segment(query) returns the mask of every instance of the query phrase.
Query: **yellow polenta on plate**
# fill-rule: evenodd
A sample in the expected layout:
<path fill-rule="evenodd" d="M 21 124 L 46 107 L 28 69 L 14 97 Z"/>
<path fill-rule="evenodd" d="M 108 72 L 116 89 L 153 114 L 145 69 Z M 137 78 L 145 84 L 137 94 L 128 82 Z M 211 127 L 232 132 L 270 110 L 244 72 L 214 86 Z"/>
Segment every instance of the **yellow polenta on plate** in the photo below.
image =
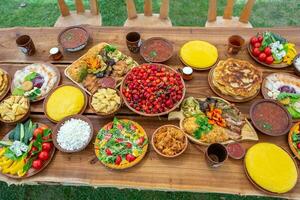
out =
<path fill-rule="evenodd" d="M 270 192 L 277 193 L 286 193 L 294 187 L 297 182 L 298 174 L 297 169 L 293 160 L 288 153 L 278 146 L 274 144 L 268 143 L 258 143 L 250 148 L 247 152 L 245 159 L 245 164 L 248 174 L 253 181 L 258 185 L 264 189 Z"/>
<path fill-rule="evenodd" d="M 217 48 L 213 45 L 207 42 L 203 41 L 197 41 L 199 40 L 195 41 L 190 41 L 184 44 L 181 49 L 180 52 L 180 56 L 183 62 L 187 65 L 193 68 L 201 70 L 210 67 L 215 64 L 218 58 L 218 53 Z"/>

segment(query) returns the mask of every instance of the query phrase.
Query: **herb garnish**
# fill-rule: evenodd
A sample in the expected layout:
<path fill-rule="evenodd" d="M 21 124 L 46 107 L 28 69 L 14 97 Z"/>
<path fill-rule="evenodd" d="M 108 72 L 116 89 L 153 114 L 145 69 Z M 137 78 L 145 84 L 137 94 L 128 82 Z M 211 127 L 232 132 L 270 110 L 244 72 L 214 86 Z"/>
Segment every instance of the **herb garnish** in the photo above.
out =
<path fill-rule="evenodd" d="M 152 50 L 149 55 L 151 58 L 156 57 L 157 56 L 157 52 L 154 50 Z"/>
<path fill-rule="evenodd" d="M 212 130 L 212 125 L 208 123 L 208 118 L 204 116 L 200 115 L 195 115 L 196 121 L 195 121 L 199 126 L 199 128 L 194 132 L 194 136 L 196 139 L 200 139 L 202 136 L 202 135 L 207 133 Z"/>

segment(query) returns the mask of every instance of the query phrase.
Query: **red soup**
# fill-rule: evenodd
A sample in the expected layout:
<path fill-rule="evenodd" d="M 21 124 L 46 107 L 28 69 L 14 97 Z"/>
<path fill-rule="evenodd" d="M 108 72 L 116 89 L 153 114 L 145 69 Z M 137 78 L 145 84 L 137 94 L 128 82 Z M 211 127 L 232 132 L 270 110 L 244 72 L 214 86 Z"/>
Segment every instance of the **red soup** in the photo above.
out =
<path fill-rule="evenodd" d="M 80 28 L 71 28 L 62 33 L 62 34 L 60 37 L 60 41 L 63 47 L 66 48 L 75 48 L 85 43 L 86 43 L 88 36 L 87 32 L 84 29 Z"/>
<path fill-rule="evenodd" d="M 147 61 L 154 62 L 163 62 L 167 60 L 171 57 L 173 53 L 173 46 L 166 41 L 161 39 L 155 39 L 151 40 L 151 38 L 149 41 L 144 44 L 141 51 L 143 56 Z"/>

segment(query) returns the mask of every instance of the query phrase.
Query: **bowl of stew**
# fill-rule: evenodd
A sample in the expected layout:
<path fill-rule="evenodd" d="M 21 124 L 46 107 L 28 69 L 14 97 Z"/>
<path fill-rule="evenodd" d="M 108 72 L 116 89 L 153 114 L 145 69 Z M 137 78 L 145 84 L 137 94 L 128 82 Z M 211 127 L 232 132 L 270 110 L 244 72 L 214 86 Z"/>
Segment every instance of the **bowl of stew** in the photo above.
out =
<path fill-rule="evenodd" d="M 173 56 L 173 52 L 174 48 L 171 42 L 164 38 L 158 37 L 152 37 L 143 42 L 140 49 L 140 53 L 146 62 L 160 63 L 164 62 L 168 60 Z"/>
<path fill-rule="evenodd" d="M 89 35 L 88 31 L 84 28 L 79 26 L 73 26 L 65 28 L 59 35 L 58 38 L 58 43 L 62 46 L 64 50 L 71 52 L 75 52 L 80 50 L 84 48 L 87 44 L 89 39 Z"/>
<path fill-rule="evenodd" d="M 292 125 L 292 119 L 286 108 L 277 102 L 273 100 L 265 99 L 260 99 L 262 100 L 258 100 L 253 103 L 250 109 L 250 116 L 252 123 L 256 129 L 265 134 L 272 136 L 279 136 L 288 133 Z"/>

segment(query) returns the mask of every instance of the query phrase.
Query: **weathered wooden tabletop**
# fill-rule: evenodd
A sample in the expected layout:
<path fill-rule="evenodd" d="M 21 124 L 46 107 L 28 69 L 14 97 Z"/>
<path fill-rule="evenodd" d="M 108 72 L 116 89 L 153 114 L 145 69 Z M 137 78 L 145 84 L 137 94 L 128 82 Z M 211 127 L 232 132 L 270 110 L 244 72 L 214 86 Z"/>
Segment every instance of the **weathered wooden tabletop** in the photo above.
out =
<path fill-rule="evenodd" d="M 147 189 L 207 192 L 215 192 L 248 195 L 266 195 L 253 187 L 246 177 L 243 166 L 243 161 L 228 159 L 224 165 L 216 169 L 209 168 L 204 159 L 204 155 L 200 152 L 190 143 L 186 152 L 180 157 L 173 159 L 166 159 L 161 157 L 150 147 L 146 156 L 137 166 L 123 171 L 116 171 L 105 168 L 101 163 L 91 164 L 90 160 L 95 158 L 92 141 L 86 150 L 78 153 L 68 154 L 57 152 L 52 162 L 44 171 L 33 177 L 16 182 L 1 175 L 0 180 L 12 183 L 24 183 L 28 184 L 43 183 L 101 186 L 125 187 Z M 181 45 L 190 40 L 205 40 L 215 45 L 218 49 L 220 59 L 227 58 L 226 50 L 227 40 L 230 35 L 239 34 L 247 40 L 259 31 L 272 30 L 282 35 L 292 42 L 296 44 L 297 50 L 300 51 L 300 28 L 252 29 L 222 28 L 176 28 L 166 29 L 140 28 L 136 29 L 119 27 L 113 28 L 87 26 L 92 38 L 87 47 L 82 51 L 75 53 L 64 52 L 64 60 L 53 62 L 59 69 L 62 76 L 62 83 L 71 82 L 63 74 L 64 68 L 78 58 L 94 45 L 100 42 L 107 42 L 115 45 L 126 54 L 131 55 L 138 63 L 143 63 L 142 57 L 135 54 L 130 54 L 126 46 L 125 36 L 128 31 L 139 31 L 144 39 L 156 36 L 167 38 L 175 45 L 174 57 L 165 64 L 175 67 L 182 66 L 177 54 Z M 42 61 L 50 62 L 48 54 L 50 48 L 57 45 L 57 37 L 61 29 L 57 28 L 9 28 L 0 30 L 0 67 L 8 71 L 12 77 L 16 70 L 31 63 Z M 178 125 L 178 121 L 167 121 L 167 116 L 149 118 L 138 116 L 124 106 L 117 115 L 117 117 L 135 120 L 142 125 L 150 138 L 155 129 L 164 124 L 173 124 Z M 208 71 L 194 72 L 194 79 L 186 82 L 187 92 L 186 96 L 193 96 L 197 97 L 214 95 L 207 82 Z M 17 48 L 15 41 L 17 34 L 27 34 L 31 36 L 37 49 L 35 55 L 28 57 L 24 56 Z M 253 61 L 248 54 L 246 48 L 235 57 L 241 59 L 247 60 L 263 70 L 264 76 L 270 73 L 281 71 L 293 73 L 293 69 L 289 67 L 284 69 L 274 69 L 263 67 Z M 54 126 L 54 124 L 45 118 L 41 101 L 32 105 L 32 119 Z M 265 141 L 274 143 L 282 146 L 289 150 L 287 142 L 287 136 L 273 137 L 258 134 L 260 142 Z M 112 119 L 103 119 L 93 114 L 88 108 L 85 113 L 92 121 L 95 127 L 95 134 L 103 125 Z M 300 183 L 292 191 L 280 196 L 295 199 L 300 199 Z M 241 109 L 243 113 L 248 114 L 250 105 L 255 100 L 245 103 L 236 103 L 237 107 Z M 0 123 L 0 133 L 3 137 L 12 127 Z M 246 148 L 254 144 L 253 142 L 245 142 L 241 144 Z M 262 98 L 261 93 L 257 98 Z"/>

